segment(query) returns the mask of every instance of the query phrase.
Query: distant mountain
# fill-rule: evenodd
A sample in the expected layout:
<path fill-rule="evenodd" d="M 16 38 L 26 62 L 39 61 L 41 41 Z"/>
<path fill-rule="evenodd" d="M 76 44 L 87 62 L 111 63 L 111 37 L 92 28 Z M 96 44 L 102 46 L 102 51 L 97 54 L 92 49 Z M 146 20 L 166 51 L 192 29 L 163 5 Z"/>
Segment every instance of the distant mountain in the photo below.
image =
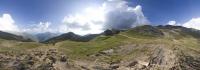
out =
<path fill-rule="evenodd" d="M 49 39 L 57 36 L 61 34 L 57 33 L 46 32 L 44 33 L 40 33 L 35 35 L 37 39 L 39 42 L 43 42 Z"/>
<path fill-rule="evenodd" d="M 77 35 L 72 32 L 68 32 L 68 33 L 63 34 L 59 36 L 51 38 L 43 42 L 46 43 L 54 43 L 67 40 L 75 41 L 84 42 L 88 41 L 94 38 L 100 34 L 91 34 L 83 36 Z"/>
<path fill-rule="evenodd" d="M 1 39 L 10 40 L 23 41 L 28 42 L 33 40 L 26 38 L 24 38 L 24 37 L 13 34 L 1 31 L 0 32 L 0 37 Z"/>
<path fill-rule="evenodd" d="M 55 43 L 67 40 L 79 42 L 87 42 L 101 35 L 111 36 L 116 34 L 121 33 L 119 32 L 123 30 L 113 30 L 115 29 L 109 30 L 110 29 L 106 30 L 103 32 L 99 34 L 90 34 L 82 36 L 72 33 L 74 32 L 69 32 L 58 36 L 56 37 L 51 38 L 43 42 L 44 43 Z"/>
<path fill-rule="evenodd" d="M 27 39 L 31 39 L 32 41 L 39 42 L 39 41 L 36 36 L 30 33 L 24 32 L 20 34 L 23 38 Z"/>

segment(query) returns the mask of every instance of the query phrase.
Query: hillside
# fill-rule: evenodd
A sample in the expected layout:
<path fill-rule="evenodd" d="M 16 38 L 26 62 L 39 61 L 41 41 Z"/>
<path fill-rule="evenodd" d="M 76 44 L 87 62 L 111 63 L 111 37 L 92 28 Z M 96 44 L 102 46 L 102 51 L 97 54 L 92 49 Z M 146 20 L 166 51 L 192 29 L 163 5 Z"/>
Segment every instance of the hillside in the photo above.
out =
<path fill-rule="evenodd" d="M 47 44 L 31 42 L 23 42 L 13 41 L 2 39 L 0 39 L 0 70 L 60 70 L 199 70 L 200 68 L 200 31 L 183 27 L 177 26 L 157 26 L 143 25 L 145 26 L 140 26 L 126 30 L 124 30 L 119 33 L 115 33 L 111 35 L 106 35 L 104 34 L 98 35 L 91 39 L 86 41 L 79 41 L 80 36 L 78 36 L 72 33 L 68 33 L 57 37 L 51 38 Z"/>
<path fill-rule="evenodd" d="M 63 34 L 59 36 L 48 39 L 42 42 L 45 43 L 51 43 L 55 44 L 55 43 L 67 40 L 75 41 L 80 42 L 85 42 L 89 41 L 97 36 L 99 36 L 99 34 L 91 34 L 83 36 L 77 35 L 72 32 L 68 32 L 68 33 Z"/>
<path fill-rule="evenodd" d="M 22 38 L 24 37 L 13 34 L 1 31 L 0 32 L 0 39 L 12 40 L 21 41 L 27 41 L 28 42 L 33 40 Z"/>

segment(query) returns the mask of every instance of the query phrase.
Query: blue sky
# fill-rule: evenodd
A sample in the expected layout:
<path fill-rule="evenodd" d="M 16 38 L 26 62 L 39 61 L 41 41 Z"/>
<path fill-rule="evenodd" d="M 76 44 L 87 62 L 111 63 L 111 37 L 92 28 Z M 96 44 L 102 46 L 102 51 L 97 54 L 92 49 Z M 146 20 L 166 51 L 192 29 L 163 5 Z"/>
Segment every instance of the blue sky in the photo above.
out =
<path fill-rule="evenodd" d="M 37 23 L 41 21 L 49 21 L 57 23 L 68 14 L 70 14 L 74 12 L 79 11 L 83 8 L 89 6 L 99 5 L 102 1 L 88 0 L 0 0 L 0 14 L 8 13 L 12 15 L 12 16 L 16 21 L 16 22 L 24 24 L 28 24 Z"/>
<path fill-rule="evenodd" d="M 19 27 L 27 26 L 42 23 L 51 23 L 51 25 L 57 25 L 61 23 L 63 23 L 63 19 L 67 16 L 72 15 L 76 15 L 76 14 L 81 12 L 86 9 L 86 8 L 91 7 L 94 9 L 99 9 L 100 6 L 108 0 L 0 0 L 0 15 L 3 16 L 3 14 L 9 14 L 18 26 Z M 177 23 L 183 24 L 193 19 L 196 19 L 200 17 L 200 0 L 124 0 L 126 3 L 127 1 L 126 5 L 133 8 L 139 5 L 142 7 L 142 14 L 140 15 L 144 15 L 145 19 L 146 19 L 153 25 L 157 25 L 166 24 L 170 21 L 174 21 L 174 24 Z M 73 26 L 80 27 L 84 27 L 79 25 L 73 24 Z M 80 17 L 84 16 L 79 14 Z M 134 20 L 132 17 L 130 19 Z M 112 1 L 116 1 L 118 0 L 114 0 Z M 133 15 L 134 17 L 134 14 L 130 14 Z M 123 0 L 120 1 L 123 2 Z M 124 14 L 127 15 L 127 13 Z M 198 24 L 200 23 L 198 23 L 194 22 Z M 119 10 L 114 10 L 117 11 Z M 191 21 L 192 22 L 193 22 L 195 21 Z"/>
<path fill-rule="evenodd" d="M 143 9 L 143 11 L 146 17 L 148 17 L 149 20 L 153 22 L 152 23 L 160 24 L 165 23 L 171 20 L 174 20 L 181 23 L 185 22 L 191 19 L 192 18 L 196 17 L 200 17 L 200 7 L 199 9 L 200 5 L 200 0 L 139 0 L 138 4 L 142 5 Z"/>
<path fill-rule="evenodd" d="M 43 21 L 48 21 L 57 22 L 66 15 L 74 12 L 82 10 L 80 9 L 89 6 L 99 5 L 104 1 L 98 0 L 0 0 L 0 14 L 7 13 L 8 13 L 12 14 L 12 17 L 16 19 L 19 23 L 31 23 Z M 200 0 L 127 0 L 131 3 L 129 4 L 134 6 L 138 5 L 140 5 L 143 7 L 143 11 L 146 17 L 153 23 L 158 24 L 162 24 L 167 22 L 170 20 L 175 20 L 179 22 L 184 22 L 194 17 L 199 17 L 200 15 Z"/>

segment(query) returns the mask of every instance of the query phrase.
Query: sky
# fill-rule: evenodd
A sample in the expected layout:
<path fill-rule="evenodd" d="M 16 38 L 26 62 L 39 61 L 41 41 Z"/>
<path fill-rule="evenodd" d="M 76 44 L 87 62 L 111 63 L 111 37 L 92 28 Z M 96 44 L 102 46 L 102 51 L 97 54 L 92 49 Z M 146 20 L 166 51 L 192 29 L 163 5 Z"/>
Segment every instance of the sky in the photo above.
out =
<path fill-rule="evenodd" d="M 106 29 L 124 29 L 131 28 L 136 26 L 149 24 L 152 25 L 167 25 L 165 24 L 184 26 L 190 28 L 200 29 L 200 0 L 0 0 L 0 30 L 10 32 L 27 32 L 31 33 L 54 32 L 64 33 L 69 32 L 74 32 L 77 34 L 83 35 L 88 34 L 99 33 Z"/>

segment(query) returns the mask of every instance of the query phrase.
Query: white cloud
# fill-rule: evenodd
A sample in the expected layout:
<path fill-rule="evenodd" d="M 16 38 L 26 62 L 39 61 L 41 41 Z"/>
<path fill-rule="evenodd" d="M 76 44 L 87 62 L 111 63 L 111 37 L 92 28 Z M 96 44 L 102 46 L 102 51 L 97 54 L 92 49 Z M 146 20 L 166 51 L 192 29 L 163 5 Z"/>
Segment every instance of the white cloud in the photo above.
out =
<path fill-rule="evenodd" d="M 167 23 L 168 25 L 181 26 L 189 28 L 192 28 L 200 30 L 200 17 L 198 18 L 193 18 L 190 20 L 186 22 L 181 24 L 176 22 L 177 21 L 170 21 Z"/>
<path fill-rule="evenodd" d="M 148 20 L 147 20 L 142 11 L 142 7 L 139 5 L 135 7 L 132 7 L 128 6 L 126 1 L 118 0 L 114 1 L 109 1 L 105 3 L 104 4 L 103 6 L 108 10 L 105 19 L 106 17 L 107 22 L 106 20 L 105 27 L 106 27 L 105 29 L 113 28 L 116 29 L 125 29 L 130 28 L 141 25 L 149 24 Z"/>
<path fill-rule="evenodd" d="M 2 31 L 14 33 L 12 32 L 18 32 L 19 30 L 18 26 L 15 24 L 15 22 L 10 14 L 3 14 L 2 18 L 1 16 L 0 19 L 0 30 Z"/>
<path fill-rule="evenodd" d="M 170 21 L 166 24 L 171 25 L 176 25 L 176 21 Z"/>
<path fill-rule="evenodd" d="M 54 32 L 57 31 L 49 26 L 51 26 L 51 22 L 39 22 L 38 24 L 34 24 L 29 26 L 26 28 L 22 29 L 23 31 L 24 32 L 34 34 L 48 32 Z M 54 31 L 54 30 L 55 30 L 56 31 Z"/>
<path fill-rule="evenodd" d="M 137 16 L 137 24 L 140 25 L 148 24 L 151 23 L 147 20 L 142 11 L 142 6 L 139 5 L 137 6 L 133 9 Z"/>
<path fill-rule="evenodd" d="M 139 5 L 135 7 L 128 6 L 127 4 L 128 2 L 121 0 L 108 0 L 103 3 L 102 6 L 98 7 L 91 7 L 85 8 L 85 10 L 76 14 L 67 16 L 62 20 L 62 24 L 58 24 L 55 26 L 50 22 L 40 22 L 37 24 L 30 25 L 26 27 L 20 28 L 16 25 L 14 20 L 12 19 L 11 15 L 7 14 L 3 14 L 2 18 L 1 16 L 0 19 L 0 30 L 4 31 L 13 32 L 25 32 L 34 34 L 38 33 L 49 32 L 60 32 L 62 33 L 73 32 L 77 34 L 83 35 L 88 34 L 94 34 L 103 32 L 106 29 L 113 29 L 111 28 L 118 29 L 125 29 L 130 28 L 141 25 L 149 24 L 148 20 L 147 20 L 142 11 L 142 7 Z"/>
<path fill-rule="evenodd" d="M 55 29 L 51 28 L 50 29 L 51 22 L 39 22 L 41 23 L 31 25 L 26 28 L 19 28 L 12 17 L 10 14 L 3 14 L 2 18 L 1 16 L 0 19 L 0 31 L 8 32 L 11 33 L 19 35 L 21 35 L 21 33 L 25 32 L 33 34 L 31 33 L 36 33 L 51 32 L 55 32 L 57 31 Z M 55 31 L 53 31 L 54 29 Z"/>
<path fill-rule="evenodd" d="M 71 16 L 67 16 L 64 18 L 62 22 L 65 24 L 63 24 L 58 28 L 60 28 L 60 32 L 70 32 L 70 31 L 75 33 L 78 34 L 82 35 L 87 34 L 94 33 L 98 33 L 102 32 L 102 26 L 105 20 L 104 17 L 106 16 L 104 15 L 105 13 L 102 7 L 100 7 L 96 9 L 96 8 L 89 7 L 87 8 L 83 11 L 83 12 L 72 16 L 71 14 Z"/>
<path fill-rule="evenodd" d="M 103 3 L 101 7 L 95 7 L 97 8 L 92 7 L 89 7 L 87 8 L 83 11 L 78 13 L 78 14 L 67 16 L 63 19 L 63 22 L 64 24 L 60 26 L 60 32 L 70 32 L 70 31 L 75 33 L 78 34 L 82 35 L 87 34 L 92 34 L 99 33 L 105 30 L 106 29 L 112 29 L 110 28 L 119 29 L 125 29 L 133 27 L 140 25 L 142 25 L 149 24 L 148 20 L 147 20 L 142 11 L 142 7 L 139 5 L 135 7 L 132 7 L 128 6 L 126 1 L 120 0 L 108 0 Z"/>
<path fill-rule="evenodd" d="M 200 17 L 198 18 L 193 18 L 187 22 L 181 25 L 188 28 L 192 28 L 200 30 Z"/>

